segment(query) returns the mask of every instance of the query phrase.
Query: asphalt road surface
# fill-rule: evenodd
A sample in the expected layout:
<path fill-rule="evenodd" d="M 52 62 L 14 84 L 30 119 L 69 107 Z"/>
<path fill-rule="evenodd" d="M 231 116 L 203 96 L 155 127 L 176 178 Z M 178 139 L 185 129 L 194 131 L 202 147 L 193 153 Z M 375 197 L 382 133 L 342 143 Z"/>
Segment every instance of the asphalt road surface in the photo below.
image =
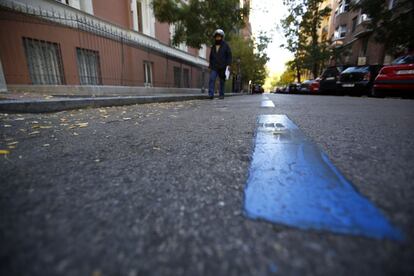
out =
<path fill-rule="evenodd" d="M 117 275 L 135 276 L 142 275 L 414 275 L 414 100 L 294 95 L 255 95 L 234 97 L 212 101 L 208 100 L 69 111 L 51 114 L 0 114 L 0 149 L 10 149 L 10 154 L 0 156 L 0 275 L 90 275 L 94 276 Z M 285 114 L 321 147 L 361 194 L 368 198 L 406 237 L 403 242 L 337 234 L 327 231 L 308 231 L 248 218 L 243 213 L 244 190 L 252 157 L 257 116 L 263 114 Z M 275 106 L 260 107 L 266 97 L 273 102 Z"/>

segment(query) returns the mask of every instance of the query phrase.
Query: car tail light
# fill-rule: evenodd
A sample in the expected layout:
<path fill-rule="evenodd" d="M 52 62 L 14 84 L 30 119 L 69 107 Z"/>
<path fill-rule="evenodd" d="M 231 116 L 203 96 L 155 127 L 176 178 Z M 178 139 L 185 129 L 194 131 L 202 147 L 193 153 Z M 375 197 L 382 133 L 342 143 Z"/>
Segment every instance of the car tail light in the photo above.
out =
<path fill-rule="evenodd" d="M 369 72 L 368 72 L 364 75 L 363 80 L 365 81 L 369 81 L 371 77 L 371 73 Z"/>

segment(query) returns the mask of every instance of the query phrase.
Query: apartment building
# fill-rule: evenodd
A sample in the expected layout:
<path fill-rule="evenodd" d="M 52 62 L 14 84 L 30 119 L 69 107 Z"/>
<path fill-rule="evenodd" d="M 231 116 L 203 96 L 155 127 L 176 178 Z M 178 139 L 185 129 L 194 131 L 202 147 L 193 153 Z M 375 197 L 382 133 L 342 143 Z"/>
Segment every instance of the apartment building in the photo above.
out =
<path fill-rule="evenodd" d="M 136 87 L 142 89 L 160 88 L 201 89 L 206 86 L 208 70 L 208 50 L 205 46 L 200 49 L 196 49 L 182 45 L 175 47 L 170 43 L 174 32 L 174 26 L 158 22 L 154 16 L 150 0 L 0 0 L 0 62 L 5 80 L 9 89 L 24 89 L 35 90 L 40 87 L 44 92 L 48 87 L 56 89 L 56 85 L 64 87 L 78 87 L 100 89 L 100 87 Z"/>
<path fill-rule="evenodd" d="M 252 28 L 251 26 L 249 14 L 243 18 L 245 26 L 240 30 L 239 31 L 240 33 L 245 39 L 252 38 Z M 250 9 L 251 5 L 251 0 L 240 0 L 240 7 Z"/>
<path fill-rule="evenodd" d="M 339 64 L 363 65 L 368 64 L 386 64 L 391 62 L 393 58 L 385 53 L 384 45 L 376 41 L 373 34 L 373 30 L 369 27 L 370 18 L 361 10 L 351 10 L 351 0 L 333 0 L 332 3 L 333 12 L 332 17 L 333 19 L 332 24 L 333 32 L 331 35 L 332 46 L 336 49 L 339 54 L 334 61 L 334 63 Z M 392 9 L 395 4 L 395 0 L 385 0 L 387 3 L 388 8 Z"/>

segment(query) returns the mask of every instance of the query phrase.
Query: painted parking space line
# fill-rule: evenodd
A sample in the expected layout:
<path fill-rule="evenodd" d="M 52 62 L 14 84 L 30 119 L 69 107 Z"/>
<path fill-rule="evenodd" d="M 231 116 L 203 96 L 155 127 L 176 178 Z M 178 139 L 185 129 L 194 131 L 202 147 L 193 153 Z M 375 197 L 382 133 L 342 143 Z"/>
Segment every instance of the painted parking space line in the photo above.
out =
<path fill-rule="evenodd" d="M 275 107 L 275 106 L 272 100 L 265 100 L 261 101 L 261 107 Z"/>
<path fill-rule="evenodd" d="M 396 240 L 403 240 L 403 234 L 391 225 L 378 209 L 366 198 L 357 192 L 353 186 L 338 170 L 329 160 L 327 156 L 285 115 L 259 115 L 253 158 L 245 191 L 244 212 L 251 219 L 263 219 L 271 222 L 304 229 L 325 230 L 336 233 L 358 235 L 373 238 L 386 238 Z"/>

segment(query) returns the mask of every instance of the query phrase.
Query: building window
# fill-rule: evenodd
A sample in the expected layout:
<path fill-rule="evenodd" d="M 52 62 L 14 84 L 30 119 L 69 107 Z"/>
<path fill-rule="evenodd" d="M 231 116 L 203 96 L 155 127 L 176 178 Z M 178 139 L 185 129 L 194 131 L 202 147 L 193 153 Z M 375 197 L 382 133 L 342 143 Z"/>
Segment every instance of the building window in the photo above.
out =
<path fill-rule="evenodd" d="M 57 1 L 72 7 L 78 9 L 82 8 L 80 6 L 80 0 L 57 0 Z"/>
<path fill-rule="evenodd" d="M 347 12 L 350 10 L 350 0 L 342 0 L 339 5 L 337 10 L 336 13 L 336 14 L 340 13 L 339 14 Z"/>
<path fill-rule="evenodd" d="M 207 47 L 204 43 L 199 50 L 198 55 L 199 53 L 199 57 L 206 59 L 207 53 Z"/>
<path fill-rule="evenodd" d="M 31 80 L 33 84 L 50 84 L 59 85 L 64 84 L 64 80 L 63 65 L 60 47 L 57 43 L 50 42 L 27 38 L 23 38 L 24 47 Z"/>
<path fill-rule="evenodd" d="M 352 33 L 355 32 L 357 24 L 358 18 L 356 15 L 352 20 Z"/>
<path fill-rule="evenodd" d="M 154 37 L 155 35 L 155 19 L 152 7 L 151 0 L 131 0 L 131 9 L 133 21 L 133 28 L 134 30 L 145 34 Z"/>
<path fill-rule="evenodd" d="M 76 48 L 77 52 L 78 71 L 81 85 L 101 85 L 102 83 L 99 52 L 93 50 L 78 48 Z"/>
<path fill-rule="evenodd" d="M 70 5 L 69 0 L 57 0 L 57 1 L 67 5 Z"/>
<path fill-rule="evenodd" d="M 137 27 L 137 31 L 139 32 L 143 32 L 143 19 L 142 6 L 142 2 L 140 1 L 136 1 L 137 15 L 136 13 Z"/>
<path fill-rule="evenodd" d="M 144 86 L 147 87 L 152 87 L 153 85 L 153 64 L 150 62 L 144 61 Z"/>
<path fill-rule="evenodd" d="M 347 30 L 347 26 L 345 25 L 341 25 L 337 27 L 334 34 L 334 38 L 337 39 L 344 38 L 346 36 Z"/>
<path fill-rule="evenodd" d="M 198 84 L 200 88 L 204 88 L 205 80 L 205 74 L 204 70 L 200 69 L 198 71 L 199 75 L 198 73 Z"/>
<path fill-rule="evenodd" d="M 93 5 L 92 1 L 94 0 L 56 0 L 56 1 L 72 7 L 77 9 L 81 10 L 90 14 L 93 14 Z"/>
<path fill-rule="evenodd" d="M 181 68 L 177 67 L 174 67 L 174 86 L 177 87 L 181 87 Z"/>
<path fill-rule="evenodd" d="M 187 68 L 183 69 L 183 87 L 188 88 L 190 87 L 190 73 L 189 69 L 185 69 Z"/>

